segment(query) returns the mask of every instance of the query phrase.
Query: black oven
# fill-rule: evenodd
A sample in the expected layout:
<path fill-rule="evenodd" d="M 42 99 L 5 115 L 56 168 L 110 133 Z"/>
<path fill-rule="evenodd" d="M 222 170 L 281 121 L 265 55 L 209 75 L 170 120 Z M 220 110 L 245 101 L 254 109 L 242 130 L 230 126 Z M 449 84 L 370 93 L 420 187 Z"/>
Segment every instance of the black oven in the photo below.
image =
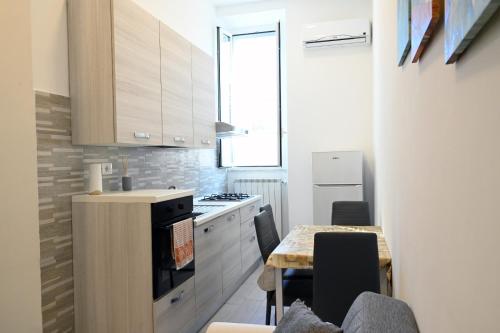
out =
<path fill-rule="evenodd" d="M 152 239 L 153 281 L 153 297 L 155 301 L 165 295 L 188 279 L 193 276 L 195 271 L 194 260 L 180 270 L 176 270 L 175 260 L 172 255 L 172 240 L 171 229 L 174 223 L 193 218 L 193 197 L 189 196 L 153 204 L 151 208 L 152 216 Z"/>

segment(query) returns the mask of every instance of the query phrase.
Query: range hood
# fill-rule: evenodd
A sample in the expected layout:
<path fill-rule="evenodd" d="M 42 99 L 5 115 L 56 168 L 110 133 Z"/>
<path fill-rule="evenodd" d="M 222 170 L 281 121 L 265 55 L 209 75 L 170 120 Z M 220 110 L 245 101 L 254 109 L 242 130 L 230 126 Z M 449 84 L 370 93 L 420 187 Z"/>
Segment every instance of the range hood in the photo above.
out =
<path fill-rule="evenodd" d="M 216 122 L 216 134 L 217 138 L 223 138 L 237 136 L 245 135 L 249 134 L 247 129 L 240 128 L 225 122 Z"/>

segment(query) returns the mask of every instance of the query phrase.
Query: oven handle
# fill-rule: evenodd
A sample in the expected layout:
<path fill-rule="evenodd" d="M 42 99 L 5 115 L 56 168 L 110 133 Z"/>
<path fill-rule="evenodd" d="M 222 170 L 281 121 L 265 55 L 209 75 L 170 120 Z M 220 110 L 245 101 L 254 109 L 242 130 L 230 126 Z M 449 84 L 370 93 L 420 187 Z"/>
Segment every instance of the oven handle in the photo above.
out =
<path fill-rule="evenodd" d="M 159 224 L 153 224 L 153 228 L 159 229 L 163 229 L 167 230 L 171 228 L 174 224 L 190 219 L 194 220 L 194 218 L 191 213 L 190 215 L 186 216 L 184 216 L 181 218 L 176 219 L 169 221 L 166 225 L 165 223 L 163 224 L 157 225 Z"/>

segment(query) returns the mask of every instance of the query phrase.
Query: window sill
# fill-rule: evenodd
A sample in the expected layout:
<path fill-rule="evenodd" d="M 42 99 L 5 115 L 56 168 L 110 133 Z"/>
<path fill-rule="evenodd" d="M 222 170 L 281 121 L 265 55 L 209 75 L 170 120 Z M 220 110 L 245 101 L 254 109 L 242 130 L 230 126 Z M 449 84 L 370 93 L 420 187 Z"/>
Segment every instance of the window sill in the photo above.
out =
<path fill-rule="evenodd" d="M 229 171 L 286 171 L 287 169 L 278 166 L 274 167 L 261 167 L 255 166 L 257 167 L 224 167 Z"/>

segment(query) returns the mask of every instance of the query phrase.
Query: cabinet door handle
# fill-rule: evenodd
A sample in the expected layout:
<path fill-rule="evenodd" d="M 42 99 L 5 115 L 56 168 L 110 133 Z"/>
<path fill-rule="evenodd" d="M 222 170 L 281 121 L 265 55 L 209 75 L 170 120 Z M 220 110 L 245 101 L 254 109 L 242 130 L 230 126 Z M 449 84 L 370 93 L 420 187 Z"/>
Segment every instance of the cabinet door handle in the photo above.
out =
<path fill-rule="evenodd" d="M 151 138 L 151 134 L 150 133 L 140 132 L 134 132 L 134 137 L 138 139 L 142 139 L 149 140 Z"/>
<path fill-rule="evenodd" d="M 203 232 L 207 233 L 212 232 L 215 227 L 215 225 L 211 225 L 203 230 L 205 231 Z"/>
<path fill-rule="evenodd" d="M 210 145 L 211 143 L 211 141 L 206 139 L 202 140 L 201 139 L 201 143 L 205 145 Z"/>
<path fill-rule="evenodd" d="M 183 137 L 174 137 L 174 142 L 180 142 L 184 143 L 185 142 L 185 138 Z"/>
<path fill-rule="evenodd" d="M 255 209 L 255 207 L 257 206 L 253 205 L 251 206 L 250 206 L 249 210 L 251 211 Z"/>
<path fill-rule="evenodd" d="M 233 214 L 227 218 L 227 221 L 231 221 L 235 219 L 236 215 L 235 217 L 235 214 Z"/>
<path fill-rule="evenodd" d="M 255 235 L 250 238 L 250 242 L 252 242 L 256 240 L 256 236 Z"/>
<path fill-rule="evenodd" d="M 250 228 L 254 227 L 255 223 L 253 220 L 252 220 L 249 225 Z"/>
<path fill-rule="evenodd" d="M 184 295 L 184 290 L 182 290 L 177 296 L 172 298 L 171 300 L 171 304 L 173 304 L 177 303 L 183 299 Z"/>

